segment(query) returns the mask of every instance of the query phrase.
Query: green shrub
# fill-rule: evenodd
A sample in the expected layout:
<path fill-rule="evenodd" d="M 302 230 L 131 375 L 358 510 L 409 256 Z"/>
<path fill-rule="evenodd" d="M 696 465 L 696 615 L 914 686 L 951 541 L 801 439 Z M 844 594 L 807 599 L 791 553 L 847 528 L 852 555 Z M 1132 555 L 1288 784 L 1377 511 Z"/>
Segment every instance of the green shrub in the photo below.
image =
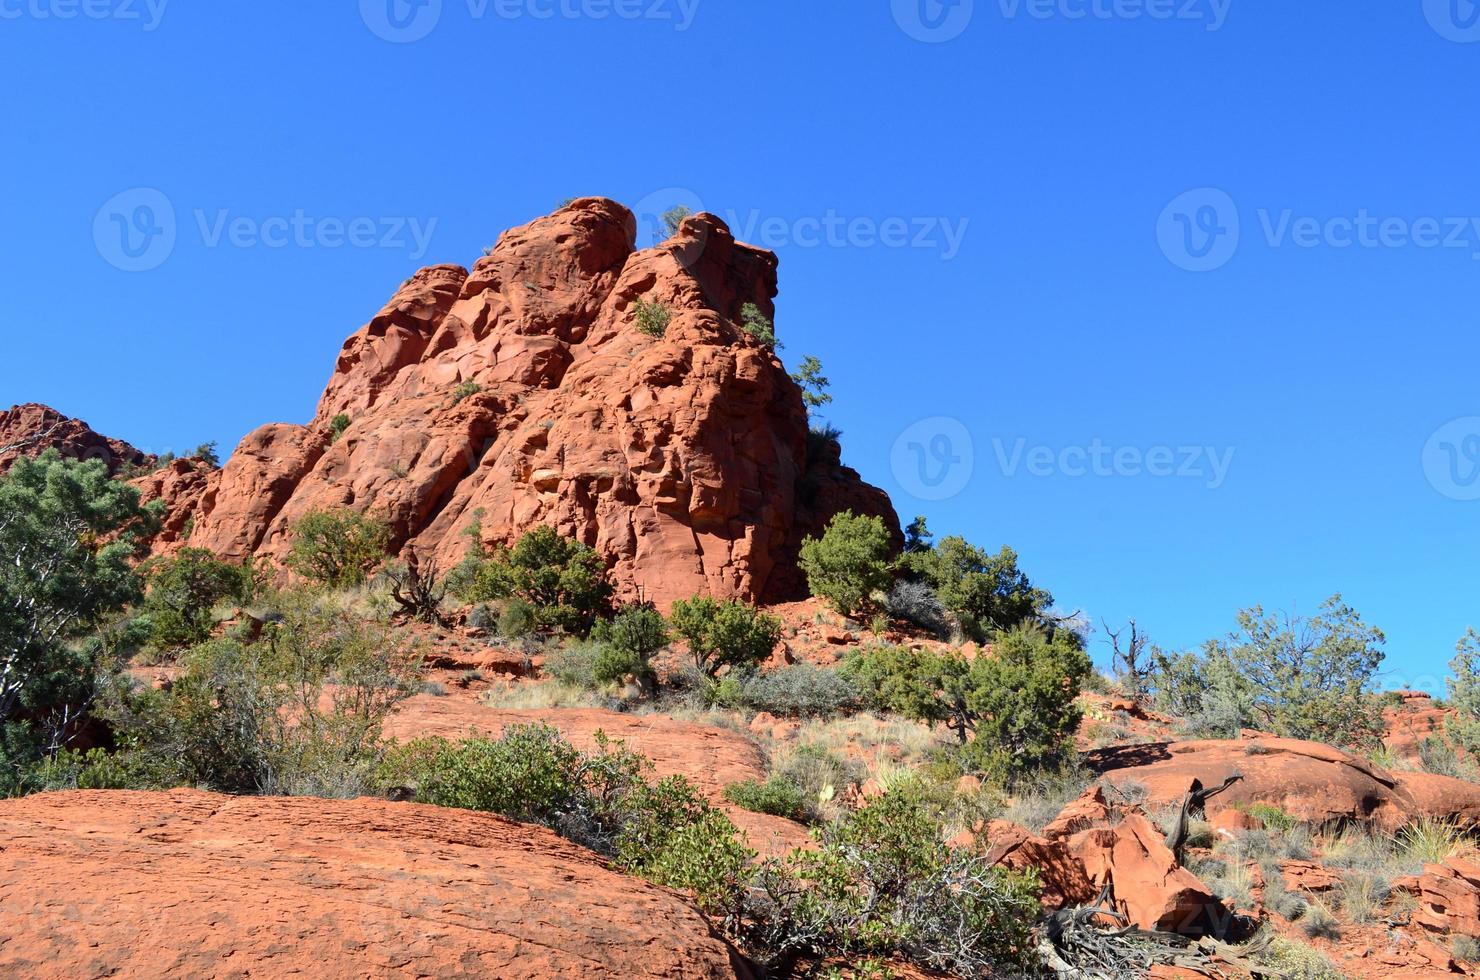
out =
<path fill-rule="evenodd" d="M 677 234 L 684 220 L 693 214 L 692 209 L 682 205 L 678 205 L 662 213 L 662 219 L 669 236 L 672 237 Z"/>
<path fill-rule="evenodd" d="M 331 436 L 331 441 L 336 442 L 340 439 L 351 424 L 352 420 L 350 416 L 343 413 L 334 416 L 331 420 L 329 425 Z"/>
<path fill-rule="evenodd" d="M 611 593 L 603 560 L 593 549 L 575 540 L 562 537 L 555 529 L 542 525 L 525 534 L 512 549 L 500 547 L 485 555 L 478 544 L 456 573 L 458 596 L 473 603 L 512 598 L 520 599 L 533 607 L 540 629 L 560 628 L 585 634 L 606 607 Z"/>
<path fill-rule="evenodd" d="M 471 380 L 466 380 L 461 382 L 454 388 L 453 397 L 453 404 L 456 405 L 482 391 L 482 386 L 476 382 Z"/>
<path fill-rule="evenodd" d="M 1344 976 L 1323 954 L 1308 946 L 1283 936 L 1278 936 L 1273 939 L 1263 960 L 1266 965 L 1280 971 L 1280 975 L 1287 980 L 1344 980 Z"/>
<path fill-rule="evenodd" d="M 527 601 L 518 598 L 507 601 L 497 620 L 497 630 L 500 637 L 510 640 L 517 640 L 528 636 L 538 629 L 538 611 Z"/>
<path fill-rule="evenodd" d="M 390 535 L 389 527 L 383 522 L 370 516 L 343 509 L 312 510 L 293 526 L 293 541 L 287 561 L 288 566 L 308 581 L 320 585 L 338 588 L 363 584 L 371 571 L 386 558 Z"/>
<path fill-rule="evenodd" d="M 414 782 L 420 802 L 495 812 L 517 820 L 542 824 L 581 844 L 613 857 L 618 867 L 664 886 L 692 892 L 704 910 L 721 916 L 735 910 L 748 882 L 754 853 L 745 848 L 729 819 L 702 799 L 683 777 L 670 777 L 653 785 L 645 781 L 652 768 L 647 760 L 598 734 L 596 751 L 588 754 L 575 749 L 558 731 L 544 724 L 508 728 L 499 739 L 473 739 L 458 743 L 430 739 L 404 747 L 382 770 L 382 782 Z"/>
<path fill-rule="evenodd" d="M 1291 831 L 1298 825 L 1298 821 L 1280 808 L 1272 804 L 1264 802 L 1256 802 L 1248 804 L 1244 809 L 1246 813 L 1260 822 L 1268 830 L 1284 833 Z"/>
<path fill-rule="evenodd" d="M 1018 556 L 1011 548 L 1003 547 L 995 556 L 973 546 L 961 537 L 947 537 L 934 547 L 923 545 L 929 534 L 922 522 L 915 532 L 923 543 L 903 558 L 903 565 L 911 576 L 929 585 L 945 608 L 956 617 L 964 634 L 978 642 L 985 642 L 995 631 L 1011 629 L 1028 620 L 1041 621 L 1054 600 L 1050 593 L 1034 586 L 1018 566 Z"/>
<path fill-rule="evenodd" d="M 384 720 L 418 689 L 419 652 L 409 636 L 359 619 L 310 595 L 287 595 L 257 643 L 220 639 L 192 648 L 182 658 L 183 672 L 167 691 L 140 690 L 116 683 L 107 693 L 98 713 L 111 725 L 119 745 L 121 766 L 148 773 L 173 772 L 176 784 L 201 786 L 223 792 L 334 796 L 362 796 L 382 751 L 381 731 Z"/>
<path fill-rule="evenodd" d="M 1317 615 L 1309 618 L 1288 614 L 1266 614 L 1258 605 L 1238 613 L 1238 630 L 1225 640 L 1209 640 L 1201 655 L 1188 653 L 1175 658 L 1154 650 L 1151 681 L 1160 703 L 1169 709 L 1190 707 L 1196 714 L 1207 700 L 1218 706 L 1217 726 L 1221 735 L 1248 726 L 1286 737 L 1360 749 L 1377 744 L 1382 732 L 1381 707 L 1370 690 L 1384 656 L 1380 646 L 1386 641 L 1381 631 L 1369 626 L 1337 595 L 1323 602 Z"/>
<path fill-rule="evenodd" d="M 988 864 L 980 853 L 950 848 L 942 839 L 942 811 L 928 795 L 907 786 L 889 793 L 821 831 L 817 851 L 796 851 L 788 860 L 784 877 L 771 870 L 763 879 L 772 903 L 773 945 L 797 947 L 817 955 L 849 958 L 902 956 L 917 966 L 969 977 L 1010 973 L 1037 962 L 1032 927 L 1039 914 L 1037 876 L 1012 872 Z"/>
<path fill-rule="evenodd" d="M 747 810 L 800 821 L 807 818 L 809 810 L 809 801 L 798 786 L 786 778 L 773 775 L 762 781 L 748 781 L 731 784 L 725 788 L 724 795 L 727 800 Z"/>
<path fill-rule="evenodd" d="M 801 390 L 803 401 L 810 412 L 832 403 L 833 397 L 829 392 L 830 380 L 822 374 L 822 365 L 819 359 L 811 355 L 806 355 L 797 370 L 789 375 Z"/>
<path fill-rule="evenodd" d="M 594 663 L 593 677 L 600 684 L 610 684 L 632 676 L 645 686 L 652 686 L 657 678 L 651 664 L 652 656 L 668 644 L 669 638 L 663 617 L 650 604 L 638 604 L 625 607 L 612 619 L 598 622 L 592 633 L 592 639 L 602 647 Z"/>
<path fill-rule="evenodd" d="M 672 314 L 668 307 L 658 302 L 651 302 L 638 298 L 634 303 L 636 314 L 635 328 L 645 335 L 656 338 L 662 338 L 671 322 Z"/>
<path fill-rule="evenodd" d="M 227 599 L 246 601 L 253 590 L 250 570 L 221 561 L 208 550 L 187 548 L 174 557 L 157 564 L 149 573 L 146 597 L 142 610 L 149 618 L 152 630 L 152 643 L 159 649 L 190 645 L 208 640 L 214 623 L 211 611 L 217 603 Z"/>
<path fill-rule="evenodd" d="M 547 653 L 543 670 L 544 674 L 567 686 L 594 690 L 604 685 L 596 679 L 597 663 L 604 649 L 601 645 L 591 641 L 569 641 Z"/>
<path fill-rule="evenodd" d="M 1083 714 L 1076 700 L 1093 665 L 1069 633 L 1052 633 L 1027 623 L 995 637 L 991 654 L 969 660 L 957 653 L 942 654 L 891 647 L 878 647 L 853 655 L 843 668 L 877 708 L 919 721 L 945 723 L 959 736 L 967 769 L 1012 782 L 1034 772 L 1060 768 L 1073 760 L 1073 738 Z"/>
<path fill-rule="evenodd" d="M 711 679 L 727 668 L 733 672 L 753 669 L 768 660 L 781 638 L 781 623 L 779 619 L 740 601 L 721 602 L 705 595 L 675 602 L 669 618 L 675 633 L 687 642 L 696 668 Z"/>
<path fill-rule="evenodd" d="M 848 510 L 834 516 L 821 538 L 806 537 L 801 548 L 799 564 L 807 577 L 811 594 L 827 599 L 841 615 L 850 616 L 865 607 L 875 593 L 887 590 L 892 580 L 892 542 L 882 519 L 876 516 L 857 516 Z"/>
<path fill-rule="evenodd" d="M 862 697 L 858 688 L 842 672 L 815 666 L 806 661 L 762 673 L 738 676 L 730 705 L 787 718 L 825 718 L 855 712 L 862 706 Z"/>

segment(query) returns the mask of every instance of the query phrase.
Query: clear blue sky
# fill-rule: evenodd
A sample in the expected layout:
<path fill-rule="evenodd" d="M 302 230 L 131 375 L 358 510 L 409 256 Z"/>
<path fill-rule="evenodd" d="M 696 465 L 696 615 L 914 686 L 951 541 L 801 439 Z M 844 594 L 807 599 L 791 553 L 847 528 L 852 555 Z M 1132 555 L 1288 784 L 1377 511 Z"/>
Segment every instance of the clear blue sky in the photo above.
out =
<path fill-rule="evenodd" d="M 605 194 L 632 205 L 687 196 L 774 239 L 783 264 L 777 326 L 791 358 L 817 353 L 832 379 L 847 461 L 890 491 L 903 518 L 926 512 L 936 531 L 1016 547 L 1032 577 L 1097 619 L 1137 617 L 1164 646 L 1190 645 L 1231 628 L 1236 609 L 1254 603 L 1306 611 L 1337 590 L 1389 636 L 1389 683 L 1435 683 L 1466 625 L 1480 624 L 1479 501 L 1480 423 L 1463 423 L 1429 439 L 1450 420 L 1480 415 L 1480 236 L 1475 106 L 1480 56 L 1469 0 L 1120 0 L 983 0 L 949 9 L 914 0 L 448 0 L 422 10 L 384 1 L 173 0 L 0 0 L 3 280 L 0 402 L 39 400 L 156 452 L 216 439 L 227 449 L 258 423 L 307 420 L 341 344 L 419 264 L 472 261 L 501 232 L 580 194 Z M 1221 481 L 1203 454 L 1190 477 L 1146 475 L 1169 462 L 1159 448 L 1234 452 Z M 332 219 L 376 221 L 372 244 L 338 246 Z M 435 220 L 425 254 L 385 219 Z M 306 246 L 276 237 L 301 212 Z M 118 220 L 144 254 L 128 258 Z"/>

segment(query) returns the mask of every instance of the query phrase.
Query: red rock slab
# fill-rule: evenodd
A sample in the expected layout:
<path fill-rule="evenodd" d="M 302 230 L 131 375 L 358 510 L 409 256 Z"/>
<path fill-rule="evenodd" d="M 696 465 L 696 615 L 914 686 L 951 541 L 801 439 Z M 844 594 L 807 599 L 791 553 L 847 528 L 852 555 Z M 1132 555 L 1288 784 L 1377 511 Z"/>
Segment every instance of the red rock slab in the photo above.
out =
<path fill-rule="evenodd" d="M 695 908 L 676 894 L 609 870 L 596 856 L 546 831 L 486 814 L 374 800 L 235 798 L 193 791 L 167 793 L 69 792 L 0 802 L 0 976 L 42 978 L 111 977 L 272 978 L 299 975 L 330 978 L 402 976 L 542 980 L 560 977 L 729 978 L 750 976 L 749 969 Z"/>
<path fill-rule="evenodd" d="M 1480 938 L 1480 862 L 1452 856 L 1442 864 L 1426 866 L 1417 883 L 1419 906 L 1414 919 L 1419 926 L 1434 932 Z"/>
<path fill-rule="evenodd" d="M 1267 737 L 1253 739 L 1157 743 L 1100 750 L 1088 754 L 1089 766 L 1113 782 L 1137 781 L 1148 789 L 1150 806 L 1179 804 L 1194 779 L 1214 787 L 1236 772 L 1244 778 L 1208 803 L 1209 815 L 1238 805 L 1262 802 L 1273 804 L 1300 821 L 1318 824 L 1341 820 L 1369 821 L 1392 831 L 1425 812 L 1397 775 L 1333 747 L 1312 742 Z"/>

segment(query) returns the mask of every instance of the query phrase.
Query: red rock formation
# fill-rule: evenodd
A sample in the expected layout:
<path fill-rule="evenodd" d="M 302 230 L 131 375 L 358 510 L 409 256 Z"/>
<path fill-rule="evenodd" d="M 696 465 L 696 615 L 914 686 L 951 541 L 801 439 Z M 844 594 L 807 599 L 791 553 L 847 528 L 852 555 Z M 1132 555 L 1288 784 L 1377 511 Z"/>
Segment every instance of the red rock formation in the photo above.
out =
<path fill-rule="evenodd" d="M 842 508 L 883 516 L 896 534 L 898 525 L 887 498 L 825 451 L 808 456 L 807 417 L 798 389 L 775 354 L 738 327 L 743 305 L 753 303 L 769 316 L 776 289 L 776 256 L 735 241 L 727 227 L 711 214 L 689 217 L 675 237 L 656 248 L 634 252 L 635 219 L 616 202 L 589 197 L 508 233 L 469 272 L 454 265 L 423 269 L 405 283 L 383 310 L 346 342 L 310 426 L 270 426 L 249 436 L 195 503 L 199 513 L 189 543 L 231 558 L 286 554 L 292 525 L 312 509 L 343 506 L 381 515 L 392 525 L 395 541 L 448 569 L 466 553 L 469 529 L 479 526 L 485 543 L 509 542 L 541 522 L 594 546 L 605 556 L 623 593 L 667 601 L 701 592 L 771 601 L 795 597 L 802 584 L 794 562 L 801 540 Z M 663 303 L 673 314 L 663 338 L 647 336 L 636 328 L 638 300 Z M 336 441 L 330 425 L 342 415 L 350 424 Z"/>
<path fill-rule="evenodd" d="M 1113 826 L 1088 829 L 1069 838 L 1066 845 L 1070 854 L 1079 861 L 1096 889 L 1111 884 L 1114 903 L 1131 925 L 1192 935 L 1223 931 L 1229 925 L 1229 914 L 1215 894 L 1193 874 L 1179 866 L 1174 855 L 1164 842 L 1164 835 L 1142 814 L 1131 812 Z"/>
<path fill-rule="evenodd" d="M 63 456 L 82 460 L 101 459 L 108 465 L 110 473 L 115 473 L 125 465 L 141 465 L 149 458 L 141 451 L 122 441 L 105 437 L 93 431 L 85 422 L 67 417 L 47 406 L 36 404 L 16 405 L 0 414 L 0 473 L 6 472 L 18 458 L 39 456 L 45 449 L 56 448 Z"/>
<path fill-rule="evenodd" d="M 1419 906 L 1414 918 L 1416 924 L 1434 932 L 1480 938 L 1480 863 L 1452 856 L 1442 864 L 1425 866 L 1424 873 L 1417 879 L 1417 894 Z"/>
<path fill-rule="evenodd" d="M 1316 743 L 1268 737 L 1258 739 L 1149 744 L 1099 750 L 1088 754 L 1089 765 L 1114 783 L 1132 781 L 1146 786 L 1152 805 L 1178 804 L 1195 778 L 1210 787 L 1237 773 L 1244 778 L 1208 803 L 1209 815 L 1242 804 L 1270 802 L 1302 822 L 1317 824 L 1347 820 L 1369 821 L 1391 831 L 1423 815 L 1471 823 L 1480 817 L 1480 787 L 1452 778 L 1416 773 L 1393 773 L 1332 747 Z"/>
<path fill-rule="evenodd" d="M 95 792 L 48 794 L 0 802 L 0 974 L 9 978 L 295 976 L 335 978 L 380 976 L 547 978 L 605 975 L 650 978 L 730 978 L 751 976 L 749 969 L 695 908 L 672 892 L 611 871 L 595 855 L 546 831 L 487 814 L 370 800 L 235 798 L 191 791 L 166 793 Z"/>

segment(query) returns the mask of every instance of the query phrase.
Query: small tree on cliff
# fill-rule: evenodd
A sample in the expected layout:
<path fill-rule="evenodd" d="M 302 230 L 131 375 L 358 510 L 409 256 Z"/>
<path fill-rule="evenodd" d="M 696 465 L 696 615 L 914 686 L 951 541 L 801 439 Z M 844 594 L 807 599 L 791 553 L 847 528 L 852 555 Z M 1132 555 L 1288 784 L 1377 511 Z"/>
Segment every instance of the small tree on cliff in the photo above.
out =
<path fill-rule="evenodd" d="M 833 517 L 821 538 L 806 537 L 801 548 L 799 564 L 807 577 L 811 594 L 828 600 L 841 615 L 851 616 L 865 607 L 876 592 L 886 590 L 892 581 L 894 564 L 890 537 L 882 519 L 876 516 L 861 516 L 845 510 Z"/>

